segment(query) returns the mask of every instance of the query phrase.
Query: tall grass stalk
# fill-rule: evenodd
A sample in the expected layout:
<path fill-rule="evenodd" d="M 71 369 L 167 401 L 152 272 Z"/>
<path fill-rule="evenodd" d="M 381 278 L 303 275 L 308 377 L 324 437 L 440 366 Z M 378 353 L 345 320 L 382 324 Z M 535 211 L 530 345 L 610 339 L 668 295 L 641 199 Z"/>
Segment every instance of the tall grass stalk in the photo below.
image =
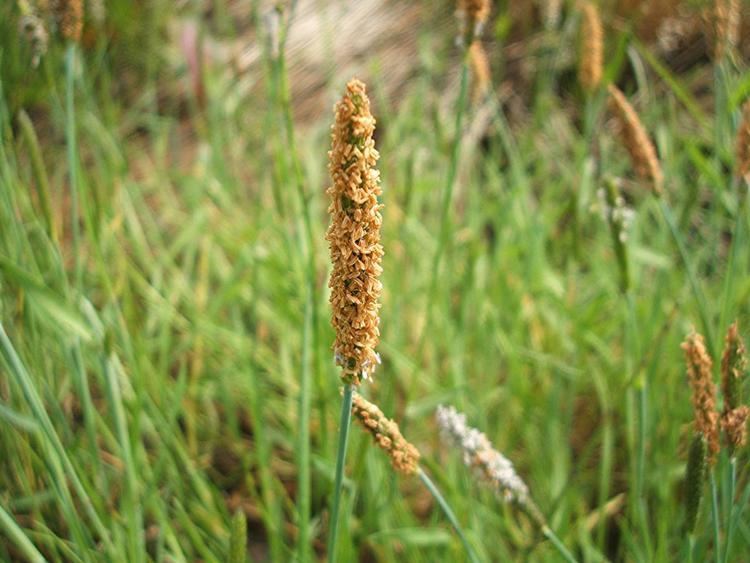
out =
<path fill-rule="evenodd" d="M 109 532 L 100 518 L 86 489 L 71 461 L 54 427 L 41 398 L 29 374 L 7 335 L 1 322 L 0 325 L 0 349 L 11 374 L 16 383 L 21 389 L 26 401 L 42 431 L 43 436 L 50 447 L 50 465 L 54 485 L 59 488 L 62 497 L 63 509 L 72 520 L 69 524 L 74 532 L 84 537 L 74 505 L 66 484 L 69 480 L 94 528 L 107 549 L 113 548 Z"/>
<path fill-rule="evenodd" d="M 436 250 L 432 260 L 430 284 L 427 295 L 426 316 L 419 343 L 417 357 L 420 357 L 425 343 L 426 337 L 429 333 L 439 276 L 440 265 L 448 244 L 450 232 L 450 211 L 459 165 L 463 133 L 463 120 L 468 104 L 469 58 L 469 50 L 465 49 L 463 55 L 460 76 L 460 83 L 454 125 L 454 135 L 451 146 L 449 165 L 441 197 L 439 233 Z"/>
<path fill-rule="evenodd" d="M 279 53 L 274 62 L 276 89 L 278 108 L 284 124 L 285 147 L 291 168 L 291 173 L 302 217 L 302 232 L 299 237 L 302 258 L 305 265 L 304 272 L 305 301 L 299 399 L 298 404 L 297 457 L 298 471 L 298 536 L 297 541 L 299 561 L 304 562 L 310 559 L 310 528 L 311 494 L 310 475 L 311 471 L 310 456 L 310 420 L 313 367 L 318 365 L 317 356 L 317 342 L 318 312 L 315 287 L 316 274 L 314 249 L 315 241 L 312 224 L 312 215 L 309 198 L 305 191 L 305 182 L 298 154 L 292 110 L 291 93 L 286 66 L 285 47 L 297 4 L 295 0 L 289 8 L 287 20 L 279 39 Z"/>
<path fill-rule="evenodd" d="M 420 479 L 429 491 L 439 505 L 455 531 L 462 543 L 469 559 L 473 563 L 478 563 L 478 559 L 452 509 L 438 488 L 422 468 L 419 468 L 417 473 Z"/>
<path fill-rule="evenodd" d="M 341 410 L 339 429 L 335 475 L 333 504 L 329 522 L 328 555 L 328 559 L 329 563 L 335 563 L 336 559 L 337 538 L 338 530 L 338 519 L 341 501 L 343 478 L 348 439 L 351 422 L 351 414 L 353 395 L 353 388 L 352 384 L 345 384 L 343 391 L 343 396 Z"/>
<path fill-rule="evenodd" d="M 0 529 L 3 529 L 8 538 L 15 543 L 16 547 L 20 550 L 30 563 L 45 563 L 46 559 L 36 548 L 24 532 L 18 525 L 11 515 L 0 504 Z"/>

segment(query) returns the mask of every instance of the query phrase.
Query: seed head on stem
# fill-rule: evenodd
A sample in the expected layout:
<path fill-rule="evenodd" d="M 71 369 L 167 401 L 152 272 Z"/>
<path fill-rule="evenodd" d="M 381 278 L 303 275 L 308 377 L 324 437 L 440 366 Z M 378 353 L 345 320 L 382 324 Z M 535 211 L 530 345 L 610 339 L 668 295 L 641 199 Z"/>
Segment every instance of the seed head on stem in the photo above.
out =
<path fill-rule="evenodd" d="M 405 475 L 413 475 L 417 473 L 420 455 L 417 448 L 404 439 L 397 424 L 392 420 L 387 418 L 377 406 L 369 402 L 360 395 L 356 393 L 353 398 L 352 409 L 352 415 L 372 436 L 377 445 L 384 450 L 391 460 L 391 464 L 395 470 Z"/>
<path fill-rule="evenodd" d="M 716 455 L 719 451 L 718 416 L 716 409 L 716 394 L 712 376 L 712 361 L 705 347 L 704 338 L 699 334 L 693 331 L 682 345 L 686 360 L 688 380 L 692 390 L 692 400 L 694 413 L 695 429 L 703 435 L 707 444 L 710 460 L 713 464 Z"/>
<path fill-rule="evenodd" d="M 595 5 L 590 2 L 584 2 L 581 6 L 583 19 L 581 26 L 581 62 L 579 70 L 579 80 L 584 90 L 589 93 L 595 91 L 601 83 L 603 71 L 603 51 L 604 37 L 600 15 Z"/>
<path fill-rule="evenodd" d="M 381 193 L 379 174 L 375 166 L 379 155 L 374 145 L 373 134 L 375 126 L 364 84 L 355 78 L 348 83 L 343 98 L 335 105 L 335 121 L 332 127 L 332 145 L 329 155 L 329 169 L 333 184 L 327 189 L 330 200 L 329 211 L 331 221 L 327 234 L 333 267 L 329 283 L 331 291 L 332 325 L 335 330 L 334 350 L 336 362 L 342 369 L 342 378 L 345 383 L 360 384 L 363 379 L 369 379 L 380 360 L 375 348 L 379 340 L 379 299 L 382 287 L 379 279 L 383 249 L 380 243 L 380 230 L 382 222 L 378 197 Z"/>
<path fill-rule="evenodd" d="M 738 330 L 738 326 L 736 322 L 730 326 L 726 336 L 721 368 L 724 405 L 721 420 L 721 425 L 727 439 L 730 451 L 743 446 L 747 440 L 747 421 L 750 416 L 750 409 L 742 403 L 742 386 L 747 367 L 746 349 Z"/>
<path fill-rule="evenodd" d="M 641 178 L 650 182 L 652 190 L 658 195 L 662 192 L 663 173 L 654 147 L 637 113 L 621 91 L 614 85 L 608 85 L 610 106 L 620 130 L 623 144 L 628 152 L 635 172 Z"/>

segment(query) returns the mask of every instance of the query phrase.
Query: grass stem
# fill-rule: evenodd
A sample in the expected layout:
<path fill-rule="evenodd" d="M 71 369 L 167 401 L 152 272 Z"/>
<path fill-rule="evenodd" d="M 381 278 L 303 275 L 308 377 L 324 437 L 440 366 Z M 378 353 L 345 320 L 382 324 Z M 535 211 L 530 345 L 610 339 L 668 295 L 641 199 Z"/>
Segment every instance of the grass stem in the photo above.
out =
<path fill-rule="evenodd" d="M 465 535 L 460 524 L 457 519 L 450 506 L 437 487 L 421 467 L 418 471 L 419 477 L 430 492 L 441 508 L 460 539 L 466 551 L 467 555 L 472 563 L 478 562 L 478 558 Z"/>
<path fill-rule="evenodd" d="M 328 562 L 333 563 L 336 561 L 337 535 L 338 531 L 338 516 L 340 508 L 345 460 L 351 419 L 351 411 L 353 395 L 353 388 L 352 384 L 346 384 L 344 388 L 341 412 L 335 478 L 333 503 L 329 525 L 330 525 L 328 547 Z"/>

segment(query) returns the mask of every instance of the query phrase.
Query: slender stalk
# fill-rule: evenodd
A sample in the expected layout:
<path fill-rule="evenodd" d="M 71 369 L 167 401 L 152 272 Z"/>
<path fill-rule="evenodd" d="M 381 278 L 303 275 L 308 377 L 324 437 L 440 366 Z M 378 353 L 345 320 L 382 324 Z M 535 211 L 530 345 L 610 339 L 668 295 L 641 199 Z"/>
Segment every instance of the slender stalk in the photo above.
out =
<path fill-rule="evenodd" d="M 720 516 L 718 502 L 718 494 L 716 481 L 713 469 L 710 474 L 710 482 L 712 502 L 712 513 L 715 559 L 717 563 L 721 562 L 720 525 Z"/>
<path fill-rule="evenodd" d="M 10 514 L 9 515 L 0 504 L 0 529 L 3 529 L 8 539 L 14 542 L 17 547 L 31 563 L 43 563 L 46 561 L 42 554 L 37 549 L 18 525 Z"/>
<path fill-rule="evenodd" d="M 707 341 L 708 349 L 709 353 L 712 357 L 716 357 L 715 348 L 714 331 L 708 315 L 708 310 L 706 300 L 697 278 L 690 262 L 684 242 L 678 230 L 674 217 L 668 204 L 663 198 L 659 198 L 659 207 L 671 233 L 687 275 L 693 294 L 698 306 L 704 333 Z"/>
<path fill-rule="evenodd" d="M 737 460 L 735 456 L 732 456 L 729 461 L 730 468 L 729 491 L 729 498 L 730 506 L 729 515 L 724 552 L 723 563 L 728 563 L 731 551 L 731 544 L 734 531 L 735 528 L 734 523 L 736 509 L 734 499 L 736 489 L 737 475 Z"/>
<path fill-rule="evenodd" d="M 67 156 L 69 171 L 71 202 L 71 222 L 75 279 L 75 288 L 80 291 L 82 283 L 82 267 L 80 247 L 79 189 L 77 143 L 76 132 L 74 93 L 75 83 L 76 44 L 70 41 L 67 47 L 65 61 L 66 83 L 66 98 L 65 127 Z"/>
<path fill-rule="evenodd" d="M 336 555 L 338 524 L 338 515 L 340 506 L 344 468 L 351 418 L 351 412 L 353 393 L 353 388 L 352 384 L 345 384 L 344 389 L 340 421 L 335 480 L 333 505 L 331 514 L 328 547 L 328 562 L 333 563 L 336 561 Z"/>
<path fill-rule="evenodd" d="M 26 142 L 29 152 L 30 160 L 36 183 L 36 189 L 39 202 L 45 222 L 45 228 L 49 237 L 53 242 L 57 242 L 57 232 L 51 200 L 49 181 L 45 167 L 39 142 L 33 123 L 27 113 L 23 109 L 18 112 L 18 121 L 21 132 Z"/>
<path fill-rule="evenodd" d="M 426 335 L 429 334 L 432 307 L 437 287 L 438 275 L 441 262 L 448 241 L 450 230 L 449 212 L 455 186 L 459 163 L 462 137 L 463 119 L 467 104 L 468 93 L 469 57 L 467 48 L 464 53 L 461 71 L 459 95 L 457 105 L 455 120 L 455 132 L 452 144 L 448 172 L 442 194 L 440 218 L 440 228 L 437 248 L 432 262 L 430 287 L 427 296 L 426 321 L 422 330 L 419 346 L 419 353 L 417 357 L 421 355 Z"/>
<path fill-rule="evenodd" d="M 478 562 L 478 558 L 465 535 L 460 524 L 447 501 L 434 483 L 425 472 L 422 468 L 418 468 L 418 476 L 440 506 L 452 526 L 459 537 L 466 551 L 470 561 L 474 563 Z"/>
<path fill-rule="evenodd" d="M 557 550 L 560 555 L 569 563 L 577 563 L 576 559 L 565 546 L 562 542 L 548 525 L 542 526 L 542 532 L 545 537 L 550 540 L 550 541 Z"/>

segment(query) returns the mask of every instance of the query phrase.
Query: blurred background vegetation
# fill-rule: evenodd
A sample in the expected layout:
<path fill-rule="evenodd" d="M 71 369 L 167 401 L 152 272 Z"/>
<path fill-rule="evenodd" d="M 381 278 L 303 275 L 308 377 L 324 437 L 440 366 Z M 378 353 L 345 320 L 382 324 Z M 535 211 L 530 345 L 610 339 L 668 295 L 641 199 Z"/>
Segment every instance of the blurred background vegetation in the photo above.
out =
<path fill-rule="evenodd" d="M 600 96 L 586 97 L 578 83 L 580 12 L 572 0 L 496 1 L 482 41 L 492 66 L 490 94 L 471 101 L 465 115 L 457 180 L 447 221 L 450 237 L 433 283 L 433 258 L 440 243 L 441 201 L 452 148 L 461 64 L 453 2 L 300 0 L 293 2 L 87 0 L 81 42 L 71 49 L 56 32 L 55 1 L 7 0 L 0 4 L 0 341 L 0 559 L 67 561 L 227 561 L 234 511 L 246 514 L 249 559 L 285 561 L 325 557 L 341 385 L 329 350 L 334 337 L 328 321 L 327 170 L 331 108 L 352 75 L 366 81 L 372 99 L 384 192 L 382 366 L 364 390 L 422 451 L 424 465 L 443 490 L 482 560 L 557 561 L 558 555 L 525 517 L 473 485 L 456 455 L 440 446 L 431 415 L 439 403 L 453 403 L 511 459 L 559 536 L 582 561 L 674 561 L 686 558 L 682 480 L 691 432 L 691 404 L 679 343 L 694 326 L 705 333 L 717 367 L 725 329 L 736 317 L 746 337 L 750 324 L 747 240 L 747 214 L 733 169 L 740 106 L 750 93 L 747 4 L 736 49 L 722 62 L 715 60 L 714 2 L 665 0 L 601 2 L 605 32 L 605 76 L 630 96 L 658 148 L 678 235 L 706 300 L 699 304 L 657 201 L 633 178 Z M 416 480 L 398 478 L 367 436 L 352 428 L 338 553 L 343 561 L 455 561 L 465 556 L 433 500 Z M 750 527 L 742 516 L 750 493 L 746 449 L 733 479 L 725 462 L 716 467 L 720 494 L 704 503 L 696 535 L 695 560 L 743 561 L 750 552 Z M 620 178 L 624 199 L 636 214 L 628 239 L 634 288 L 623 296 L 608 227 L 598 214 L 596 193 L 605 176 Z M 314 288 L 314 313 L 305 308 L 306 283 Z M 312 245 L 305 239 L 304 214 L 312 218 Z M 308 277 L 305 253 L 313 255 L 314 276 Z M 309 395 L 300 392 L 302 377 L 309 378 Z"/>

